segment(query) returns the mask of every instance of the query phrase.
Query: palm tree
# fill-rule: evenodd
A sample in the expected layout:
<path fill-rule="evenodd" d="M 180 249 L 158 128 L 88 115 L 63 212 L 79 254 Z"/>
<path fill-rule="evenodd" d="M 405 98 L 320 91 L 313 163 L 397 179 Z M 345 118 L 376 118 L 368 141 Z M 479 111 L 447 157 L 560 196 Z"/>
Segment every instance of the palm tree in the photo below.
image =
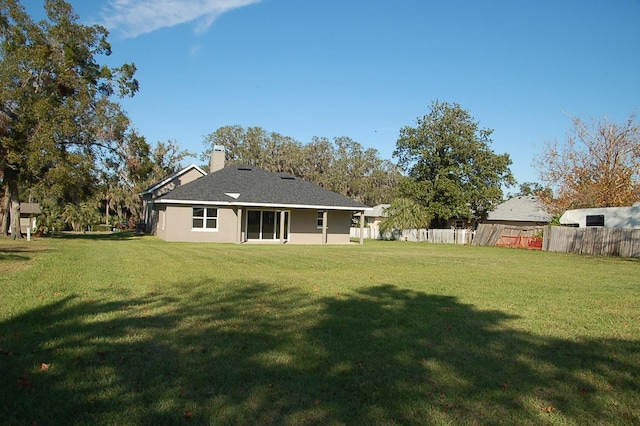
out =
<path fill-rule="evenodd" d="M 380 224 L 380 230 L 385 233 L 406 229 L 420 229 L 428 227 L 434 216 L 424 207 L 413 200 L 408 198 L 397 198 L 391 204 L 389 208 L 385 209 L 387 216 Z M 418 239 L 420 242 L 420 235 L 418 232 Z"/>
<path fill-rule="evenodd" d="M 82 230 L 82 232 L 85 232 L 88 226 L 99 222 L 100 218 L 97 210 L 93 203 L 86 202 L 79 205 L 73 204 L 67 204 L 62 212 L 62 216 L 65 222 L 70 225 L 74 231 Z"/>

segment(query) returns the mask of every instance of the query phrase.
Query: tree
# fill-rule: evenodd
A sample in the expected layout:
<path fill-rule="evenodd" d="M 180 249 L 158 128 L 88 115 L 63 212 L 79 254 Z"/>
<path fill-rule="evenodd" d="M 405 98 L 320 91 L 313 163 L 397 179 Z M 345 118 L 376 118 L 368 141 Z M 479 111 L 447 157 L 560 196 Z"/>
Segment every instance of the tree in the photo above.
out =
<path fill-rule="evenodd" d="M 573 127 L 564 143 L 560 144 L 557 140 L 546 144 L 540 155 L 535 161 L 542 181 L 550 185 L 555 191 L 554 197 L 547 197 L 546 201 L 555 213 L 562 213 L 565 209 L 628 206 L 640 200 L 640 125 L 636 121 L 636 114 L 632 113 L 625 123 L 619 124 L 612 122 L 605 118 L 587 123 L 579 118 L 571 117 Z"/>
<path fill-rule="evenodd" d="M 380 159 L 378 151 L 374 149 L 364 149 L 361 144 L 347 137 L 336 137 L 333 141 L 323 137 L 314 137 L 310 143 L 304 145 L 292 138 L 264 130 L 258 127 L 243 128 L 239 126 L 225 126 L 206 136 L 204 142 L 207 147 L 201 159 L 207 161 L 215 145 L 225 146 L 227 163 L 253 165 L 275 173 L 288 173 L 368 205 L 374 205 L 390 201 L 401 175 L 399 169 L 389 161 Z"/>
<path fill-rule="evenodd" d="M 207 147 L 200 160 L 208 161 L 214 146 L 225 146 L 227 164 L 239 164 L 256 166 L 275 173 L 284 172 L 299 176 L 302 163 L 302 147 L 300 143 L 289 137 L 273 132 L 269 132 L 259 127 L 250 127 L 245 129 L 237 125 L 220 127 L 205 137 L 204 143 Z"/>
<path fill-rule="evenodd" d="M 142 180 L 142 185 L 146 187 L 151 184 L 155 183 L 161 179 L 178 171 L 182 168 L 182 162 L 188 158 L 195 158 L 195 154 L 186 150 L 181 149 L 177 141 L 173 140 L 169 140 L 165 142 L 159 141 L 151 148 L 150 156 L 152 169 L 145 179 Z"/>
<path fill-rule="evenodd" d="M 90 225 L 98 224 L 100 216 L 96 207 L 95 208 L 95 203 L 88 202 L 84 202 L 79 204 L 67 204 L 61 214 L 65 222 L 70 225 L 73 230 L 77 232 L 81 231 L 84 233 Z"/>
<path fill-rule="evenodd" d="M 507 194 L 507 198 L 521 196 L 535 196 L 541 199 L 545 199 L 553 196 L 553 190 L 549 186 L 545 186 L 540 183 L 536 182 L 525 182 L 518 185 L 518 191 L 514 194 Z"/>
<path fill-rule="evenodd" d="M 378 151 L 372 148 L 364 149 L 361 144 L 347 137 L 339 137 L 334 139 L 333 152 L 328 166 L 325 171 L 326 177 L 324 187 L 367 205 L 375 205 L 391 200 L 397 183 L 401 176 L 398 168 L 394 166 L 391 162 L 380 159 Z"/>
<path fill-rule="evenodd" d="M 48 234 L 57 232 L 63 230 L 64 227 L 63 212 L 62 208 L 54 201 L 46 199 L 40 203 L 41 208 L 41 212 L 38 216 L 37 221 L 38 227 L 38 231 L 44 234 Z"/>
<path fill-rule="evenodd" d="M 114 143 L 122 138 L 129 122 L 118 104 L 112 101 L 113 96 L 133 96 L 138 89 L 138 82 L 134 79 L 135 67 L 132 63 L 117 68 L 99 64 L 97 58 L 111 53 L 107 30 L 99 25 L 87 26 L 78 23 L 78 17 L 68 3 L 63 0 L 44 0 L 47 19 L 34 23 L 17 0 L 0 0 L 0 169 L 11 205 L 12 230 L 20 236 L 20 228 L 17 207 L 21 201 L 19 189 L 21 183 L 38 183 L 62 171 L 64 176 L 70 176 L 75 164 L 92 164 L 96 158 L 115 155 Z"/>
<path fill-rule="evenodd" d="M 147 143 L 146 138 L 133 129 L 125 134 L 124 138 L 117 145 L 117 157 L 105 161 L 101 169 L 101 193 L 105 195 L 105 204 L 103 205 L 105 213 L 105 223 L 109 223 L 109 212 L 112 211 L 116 213 L 119 222 L 127 221 L 133 223 L 140 220 L 142 202 L 139 195 L 144 189 L 179 170 L 183 160 L 195 155 L 187 151 L 181 150 L 176 141 L 159 142 L 153 146 Z"/>
<path fill-rule="evenodd" d="M 434 101 L 428 114 L 418 119 L 416 128 L 408 126 L 401 129 L 399 138 L 393 155 L 398 158 L 398 163 L 407 173 L 407 178 L 399 184 L 399 196 L 412 199 L 426 208 L 434 218 L 434 225 L 442 228 L 451 217 L 482 219 L 502 198 L 501 185 L 509 186 L 516 183 L 509 168 L 511 161 L 508 154 L 496 154 L 490 149 L 492 129 L 481 129 L 470 113 L 458 105 Z"/>
<path fill-rule="evenodd" d="M 396 230 L 413 229 L 420 229 L 428 227 L 433 217 L 432 213 L 428 209 L 409 198 L 396 198 L 385 211 L 387 217 L 383 219 L 380 225 L 381 232 L 386 233 L 392 233 Z M 420 235 L 418 232 L 418 239 L 420 239 Z"/>

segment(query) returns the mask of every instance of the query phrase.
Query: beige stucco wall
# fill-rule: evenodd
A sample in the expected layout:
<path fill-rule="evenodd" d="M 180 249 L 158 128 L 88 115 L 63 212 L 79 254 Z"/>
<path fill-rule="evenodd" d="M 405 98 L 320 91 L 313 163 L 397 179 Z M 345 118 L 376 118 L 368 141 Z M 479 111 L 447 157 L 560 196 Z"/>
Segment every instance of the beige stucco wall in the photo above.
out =
<path fill-rule="evenodd" d="M 148 232 L 156 228 L 158 217 L 151 205 L 152 201 L 178 187 L 191 182 L 203 176 L 201 172 L 194 168 L 181 175 L 176 177 L 175 177 L 164 185 L 158 188 L 151 193 L 142 195 L 142 219 L 147 225 L 146 231 Z"/>
<path fill-rule="evenodd" d="M 154 234 L 160 238 L 169 241 L 198 242 L 220 242 L 235 243 L 237 230 L 237 208 L 218 208 L 218 231 L 192 231 L 192 206 L 161 205 L 156 209 L 157 219 L 154 229 Z M 322 244 L 322 229 L 317 229 L 317 210 L 313 209 L 290 210 L 289 244 Z M 350 242 L 351 211 L 328 211 L 327 216 L 327 244 L 346 244 Z M 246 207 L 242 212 L 242 236 L 244 239 L 246 224 Z"/>
<path fill-rule="evenodd" d="M 167 193 L 180 186 L 184 185 L 193 181 L 203 176 L 201 172 L 194 168 L 193 168 L 188 171 L 180 175 L 175 177 L 164 185 L 156 189 L 153 193 L 153 197 L 154 199 Z"/>
<path fill-rule="evenodd" d="M 317 229 L 317 214 L 318 210 L 311 209 L 307 210 L 294 210 L 291 214 L 291 222 L 289 239 L 289 243 L 294 244 L 322 244 L 322 229 Z M 346 244 L 350 242 L 350 229 L 352 212 L 348 211 L 329 211 L 327 217 L 327 244 Z"/>
<path fill-rule="evenodd" d="M 155 234 L 159 237 L 167 241 L 198 242 L 225 242 L 232 243 L 236 242 L 236 231 L 237 215 L 233 208 L 218 208 L 218 231 L 192 230 L 192 206 L 167 205 L 159 211 Z"/>

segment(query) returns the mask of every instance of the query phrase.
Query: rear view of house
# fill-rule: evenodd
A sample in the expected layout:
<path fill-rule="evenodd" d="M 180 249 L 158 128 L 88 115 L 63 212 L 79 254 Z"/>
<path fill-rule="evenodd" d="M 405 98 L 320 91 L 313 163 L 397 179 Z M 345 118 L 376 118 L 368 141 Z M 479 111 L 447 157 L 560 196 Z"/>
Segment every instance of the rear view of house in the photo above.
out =
<path fill-rule="evenodd" d="M 215 170 L 223 165 L 218 156 L 225 154 L 214 151 L 211 173 L 176 188 L 153 200 L 150 227 L 152 233 L 167 241 L 243 243 L 248 242 L 269 242 L 299 244 L 345 244 L 350 242 L 350 229 L 354 213 L 363 213 L 371 209 L 358 202 L 290 175 L 281 173 L 273 173 L 251 166 L 232 165 Z M 362 228 L 365 214 L 360 214 Z"/>

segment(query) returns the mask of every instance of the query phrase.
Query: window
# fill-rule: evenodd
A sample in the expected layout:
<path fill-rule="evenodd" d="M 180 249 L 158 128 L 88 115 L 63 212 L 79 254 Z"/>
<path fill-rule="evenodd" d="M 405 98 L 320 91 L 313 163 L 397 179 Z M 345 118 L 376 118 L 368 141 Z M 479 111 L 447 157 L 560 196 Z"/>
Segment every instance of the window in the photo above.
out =
<path fill-rule="evenodd" d="M 604 226 L 604 215 L 587 215 L 586 218 L 586 225 L 587 227 L 596 226 Z"/>
<path fill-rule="evenodd" d="M 317 214 L 317 227 L 318 229 L 322 229 L 323 228 L 324 220 L 324 213 L 326 213 L 322 211 L 318 211 Z"/>
<path fill-rule="evenodd" d="M 217 230 L 218 216 L 218 208 L 196 207 L 193 208 L 192 222 L 192 226 L 193 230 Z"/>

